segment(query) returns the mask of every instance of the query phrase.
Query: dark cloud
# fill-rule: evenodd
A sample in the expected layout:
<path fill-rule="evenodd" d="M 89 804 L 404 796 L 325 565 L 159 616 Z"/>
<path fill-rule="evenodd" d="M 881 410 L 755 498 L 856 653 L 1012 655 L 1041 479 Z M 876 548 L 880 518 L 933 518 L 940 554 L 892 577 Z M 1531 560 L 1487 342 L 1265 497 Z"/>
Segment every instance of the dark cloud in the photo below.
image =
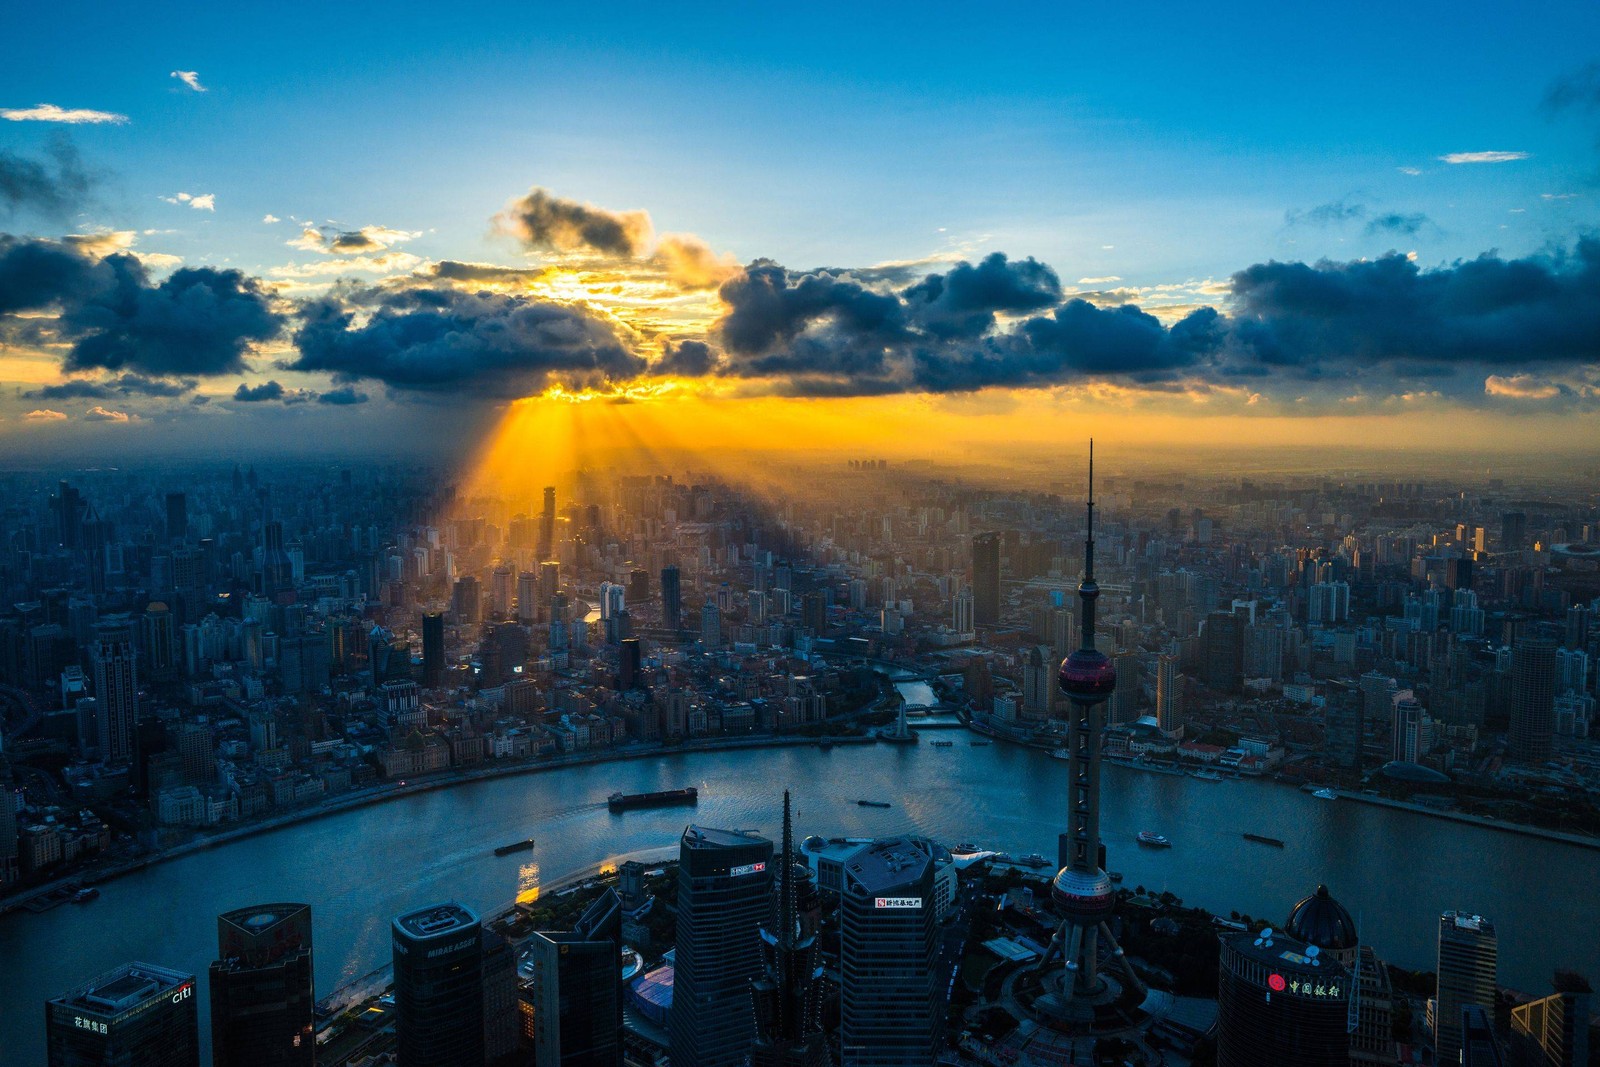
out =
<path fill-rule="evenodd" d="M 939 337 L 979 337 L 995 325 L 996 312 L 1029 312 L 1059 304 L 1062 295 L 1059 278 L 1053 270 L 1031 258 L 1010 263 L 1004 253 L 996 252 L 986 257 L 976 266 L 962 261 L 945 274 L 931 274 L 902 293 L 910 309 L 910 317 L 919 327 Z"/>
<path fill-rule="evenodd" d="M 267 402 L 280 402 L 286 404 L 302 403 L 309 399 L 311 395 L 302 390 L 288 390 L 275 380 L 269 381 L 253 386 L 242 383 L 238 386 L 232 398 L 236 402 L 250 403 Z"/>
<path fill-rule="evenodd" d="M 259 281 L 234 270 L 183 267 L 155 285 L 138 258 L 123 252 L 96 259 L 70 244 L 0 235 L 0 314 L 54 309 L 60 314 L 55 326 L 61 338 L 72 343 L 64 364 L 64 370 L 123 370 L 149 377 L 201 376 L 235 372 L 243 369 L 243 355 L 253 343 L 272 339 L 282 330 L 282 320 Z"/>
<path fill-rule="evenodd" d="M 497 219 L 499 227 L 532 249 L 554 249 L 560 251 L 590 250 L 612 255 L 632 257 L 642 255 L 650 243 L 652 231 L 649 215 L 642 211 L 617 212 L 554 196 L 544 189 L 534 188 L 525 196 L 511 203 Z"/>
<path fill-rule="evenodd" d="M 353 387 L 342 387 L 320 394 L 317 398 L 318 403 L 326 405 L 347 406 L 362 404 L 368 402 L 369 398 L 367 394 L 356 391 Z"/>
<path fill-rule="evenodd" d="M 843 271 L 826 270 L 794 273 L 771 261 L 758 260 L 721 286 L 718 293 L 728 310 L 717 323 L 715 332 L 723 347 L 745 373 L 764 375 L 793 372 L 820 372 L 857 376 L 883 373 L 887 347 L 903 345 L 915 339 L 907 324 L 907 308 L 899 296 L 874 290 Z"/>
<path fill-rule="evenodd" d="M 517 296 L 419 288 L 397 290 L 348 292 L 306 304 L 294 341 L 300 353 L 291 370 L 332 373 L 336 381 L 378 380 L 397 390 L 466 393 L 498 397 L 528 396 L 557 381 L 577 385 L 600 384 L 633 378 L 645 372 L 646 364 L 607 322 L 579 308 Z M 365 322 L 357 326 L 352 302 L 368 303 L 373 309 Z"/>
<path fill-rule="evenodd" d="M 547 268 L 521 268 L 445 260 L 431 265 L 423 276 L 449 281 L 480 283 L 500 283 L 527 280 L 537 278 L 547 273 Z"/>
<path fill-rule="evenodd" d="M 1402 213 L 1390 212 L 1372 218 L 1366 228 L 1367 235 L 1375 235 L 1384 233 L 1403 236 L 1414 236 L 1423 229 L 1432 225 L 1431 221 L 1427 215 L 1422 213 Z"/>
<path fill-rule="evenodd" d="M 28 212 L 51 219 L 64 220 L 82 208 L 89 201 L 94 178 L 85 168 L 73 143 L 63 135 L 52 139 L 45 149 L 46 159 L 30 159 L 0 148 L 0 213 L 8 216 Z"/>
<path fill-rule="evenodd" d="M 99 380 L 74 379 L 54 385 L 47 385 L 31 392 L 26 396 L 42 399 L 69 399 L 78 398 L 101 399 L 133 395 L 162 398 L 179 397 L 192 391 L 199 385 L 196 379 L 170 380 L 148 378 L 132 374 L 126 374 L 118 378 Z"/>
<path fill-rule="evenodd" d="M 667 345 L 663 357 L 650 370 L 655 374 L 688 377 L 705 377 L 714 373 L 718 363 L 716 351 L 705 343 L 697 340 L 686 340 Z"/>
<path fill-rule="evenodd" d="M 1328 202 L 1303 211 L 1292 209 L 1285 213 L 1285 223 L 1290 226 L 1309 225 L 1327 226 L 1341 224 L 1361 219 L 1366 216 L 1366 208 L 1362 205 L 1345 198 L 1336 201 Z"/>
<path fill-rule="evenodd" d="M 1543 100 L 1543 106 L 1548 112 L 1559 112 L 1569 110 L 1600 111 L 1600 61 L 1594 61 L 1556 80 L 1548 89 Z"/>

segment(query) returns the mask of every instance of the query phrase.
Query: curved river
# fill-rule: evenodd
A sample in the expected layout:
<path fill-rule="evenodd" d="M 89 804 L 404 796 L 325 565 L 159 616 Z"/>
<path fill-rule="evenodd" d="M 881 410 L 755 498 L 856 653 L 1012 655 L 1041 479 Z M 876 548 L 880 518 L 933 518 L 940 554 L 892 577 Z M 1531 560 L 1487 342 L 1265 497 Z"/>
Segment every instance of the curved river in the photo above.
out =
<path fill-rule="evenodd" d="M 799 747 L 678 754 L 520 775 L 414 795 L 250 837 L 107 882 L 94 903 L 0 918 L 0 1026 L 7 1065 L 44 1062 L 43 1000 L 124 961 L 141 960 L 189 970 L 199 975 L 202 1041 L 210 1043 L 205 972 L 216 951 L 214 916 L 229 909 L 270 901 L 304 901 L 313 906 L 317 990 L 322 996 L 388 962 L 390 917 L 450 897 L 488 914 L 532 890 L 602 863 L 671 856 L 685 821 L 778 833 L 782 788 L 794 790 L 797 833 L 861 836 L 919 832 L 941 840 L 1054 857 L 1064 804 L 1066 764 L 1038 751 L 1001 744 L 974 747 L 966 730 L 928 731 L 918 746 Z M 1350 801 L 1323 801 L 1288 787 L 1257 781 L 1213 783 L 1106 767 L 1102 824 L 1111 868 L 1125 872 L 1125 885 L 1171 890 L 1190 904 L 1281 920 L 1296 900 L 1323 881 L 1360 921 L 1364 938 L 1393 963 L 1433 970 L 1438 914 L 1449 907 L 1482 913 L 1499 925 L 1501 984 L 1543 994 L 1554 967 L 1567 965 L 1600 979 L 1600 940 L 1590 935 L 1600 884 L 1600 852 Z M 699 785 L 700 807 L 609 813 L 604 798 L 613 791 L 639 792 Z M 1158 851 L 1137 847 L 1133 836 L 1143 828 L 1170 836 L 1175 847 Z M 539 840 L 534 851 L 494 858 L 493 847 L 531 834 Z M 1244 831 L 1283 839 L 1283 850 L 1243 840 Z M 890 810 L 860 807 L 861 797 L 893 801 Z"/>

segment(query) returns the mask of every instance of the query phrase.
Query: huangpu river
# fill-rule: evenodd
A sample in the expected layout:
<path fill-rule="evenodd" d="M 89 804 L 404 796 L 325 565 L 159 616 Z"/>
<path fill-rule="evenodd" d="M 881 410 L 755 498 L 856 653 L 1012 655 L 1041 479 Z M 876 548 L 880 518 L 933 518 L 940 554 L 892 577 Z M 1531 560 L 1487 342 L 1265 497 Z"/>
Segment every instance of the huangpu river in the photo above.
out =
<path fill-rule="evenodd" d="M 798 834 L 866 836 L 916 832 L 945 842 L 1054 857 L 1064 812 L 1066 764 L 1041 752 L 1002 744 L 974 745 L 964 729 L 928 730 L 918 746 L 797 747 L 677 754 L 512 776 L 404 797 L 228 843 L 107 882 L 96 902 L 0 917 L 0 1060 L 17 1067 L 44 1063 L 44 1001 L 122 962 L 138 959 L 197 974 L 202 1040 L 210 1045 L 206 970 L 216 951 L 216 914 L 269 901 L 303 901 L 313 906 L 316 984 L 319 998 L 389 961 L 391 917 L 429 903 L 453 898 L 489 916 L 519 896 L 601 864 L 671 856 L 686 821 L 779 834 L 782 789 L 793 790 Z M 1110 868 L 1124 873 L 1124 886 L 1173 891 L 1189 904 L 1281 922 L 1295 901 L 1324 881 L 1358 920 L 1363 938 L 1394 964 L 1433 970 L 1438 915 L 1445 908 L 1480 912 L 1498 924 L 1501 984 L 1542 994 L 1555 967 L 1573 967 L 1600 981 L 1600 943 L 1593 916 L 1600 903 L 1600 851 L 1344 800 L 1329 801 L 1265 781 L 1208 782 L 1107 766 L 1104 774 L 1102 827 Z M 610 813 L 604 799 L 613 791 L 640 792 L 693 785 L 700 787 L 700 806 Z M 1146 828 L 1169 836 L 1170 850 L 1140 849 L 1133 837 Z M 535 850 L 496 858 L 492 848 L 533 835 Z M 1283 839 L 1283 849 L 1245 841 L 1245 832 Z M 861 807 L 862 798 L 890 801 L 889 809 Z"/>

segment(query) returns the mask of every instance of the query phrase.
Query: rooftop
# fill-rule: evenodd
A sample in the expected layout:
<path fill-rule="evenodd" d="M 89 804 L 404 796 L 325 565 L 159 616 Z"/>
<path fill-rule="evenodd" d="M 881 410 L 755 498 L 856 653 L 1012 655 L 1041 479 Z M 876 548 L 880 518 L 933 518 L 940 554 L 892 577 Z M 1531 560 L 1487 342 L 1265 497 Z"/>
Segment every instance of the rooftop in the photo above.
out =
<path fill-rule="evenodd" d="M 847 883 L 857 884 L 865 891 L 872 894 L 889 891 L 917 881 L 923 877 L 934 861 L 928 843 L 900 837 L 876 841 L 864 847 L 845 864 Z"/>
<path fill-rule="evenodd" d="M 394 921 L 395 927 L 413 939 L 428 939 L 447 936 L 469 928 L 476 928 L 479 922 L 478 917 L 470 910 L 459 904 L 449 902 L 432 906 L 399 916 Z"/>
<path fill-rule="evenodd" d="M 765 840 L 753 830 L 728 830 L 704 827 L 691 824 L 684 830 L 683 843 L 692 848 L 717 848 L 734 847 L 760 843 Z"/>
<path fill-rule="evenodd" d="M 67 1005 L 76 1010 L 90 1012 L 105 1016 L 119 1016 L 150 1000 L 180 988 L 193 985 L 194 976 L 166 968 L 142 963 L 128 963 L 98 976 L 82 987 L 56 999 L 56 1003 Z"/>

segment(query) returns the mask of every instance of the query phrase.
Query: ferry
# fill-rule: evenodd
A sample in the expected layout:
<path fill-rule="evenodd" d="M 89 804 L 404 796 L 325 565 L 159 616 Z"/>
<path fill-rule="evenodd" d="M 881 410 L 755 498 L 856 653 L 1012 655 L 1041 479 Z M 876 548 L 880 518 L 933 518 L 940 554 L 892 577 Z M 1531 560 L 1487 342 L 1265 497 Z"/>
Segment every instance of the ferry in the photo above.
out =
<path fill-rule="evenodd" d="M 694 805 L 698 803 L 698 792 L 696 787 L 685 788 L 640 794 L 613 793 L 608 798 L 608 806 L 613 813 L 636 808 L 643 808 L 685 804 Z"/>
<path fill-rule="evenodd" d="M 981 851 L 977 845 L 970 843 L 959 843 L 954 846 L 952 852 L 959 854 L 972 854 Z"/>
<path fill-rule="evenodd" d="M 1334 800 L 1339 798 L 1339 794 L 1331 788 L 1325 788 L 1314 791 L 1312 795 L 1320 799 Z"/>
<path fill-rule="evenodd" d="M 530 838 L 525 840 L 499 846 L 493 850 L 495 856 L 503 856 L 522 851 L 530 850 L 535 847 L 535 839 Z"/>
<path fill-rule="evenodd" d="M 1048 866 L 1049 862 L 1044 856 L 1038 853 L 1030 853 L 1021 857 L 1017 862 L 1030 867 L 1037 868 Z"/>
<path fill-rule="evenodd" d="M 74 903 L 86 903 L 95 899 L 100 895 L 100 891 L 93 887 L 78 889 L 71 898 Z"/>
<path fill-rule="evenodd" d="M 1140 831 L 1137 836 L 1138 843 L 1145 846 L 1163 848 L 1172 846 L 1170 840 L 1163 835 L 1150 831 Z"/>
<path fill-rule="evenodd" d="M 934 747 L 953 747 L 954 742 L 949 740 L 937 740 L 930 743 Z"/>
<path fill-rule="evenodd" d="M 1280 839 L 1251 833 L 1243 833 L 1243 838 L 1247 840 L 1280 848 L 1285 848 L 1285 842 Z"/>
<path fill-rule="evenodd" d="M 1225 780 L 1224 776 L 1214 770 L 1208 770 L 1196 771 L 1192 776 L 1197 780 L 1211 782 L 1220 782 Z"/>
<path fill-rule="evenodd" d="M 886 809 L 892 807 L 891 803 L 887 802 L 877 801 L 865 799 L 859 799 L 857 802 L 859 806 L 867 807 L 880 808 Z"/>
<path fill-rule="evenodd" d="M 1051 754 L 1052 758 L 1063 760 L 1071 760 L 1071 753 L 1063 746 L 1054 750 Z"/>

